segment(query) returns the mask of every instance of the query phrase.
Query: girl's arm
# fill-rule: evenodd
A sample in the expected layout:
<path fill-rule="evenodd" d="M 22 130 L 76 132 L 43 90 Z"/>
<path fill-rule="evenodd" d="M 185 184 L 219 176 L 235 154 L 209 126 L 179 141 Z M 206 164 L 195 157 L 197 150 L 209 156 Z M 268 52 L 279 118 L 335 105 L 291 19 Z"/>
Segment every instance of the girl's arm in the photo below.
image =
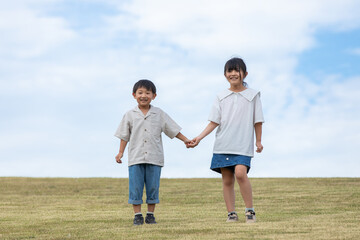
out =
<path fill-rule="evenodd" d="M 189 145 L 189 147 L 194 147 L 198 145 L 203 138 L 204 138 L 214 130 L 219 124 L 218 124 L 214 122 L 210 121 L 210 122 L 200 135 L 194 138 Z"/>
<path fill-rule="evenodd" d="M 115 158 L 117 163 L 122 163 L 121 159 L 123 156 L 123 154 L 125 150 L 127 143 L 127 142 L 121 139 L 119 152 L 116 156 Z"/>
<path fill-rule="evenodd" d="M 263 149 L 263 145 L 261 144 L 262 130 L 262 123 L 260 122 L 258 123 L 256 123 L 254 127 L 255 127 L 256 144 L 257 149 L 256 152 L 261 153 Z"/>

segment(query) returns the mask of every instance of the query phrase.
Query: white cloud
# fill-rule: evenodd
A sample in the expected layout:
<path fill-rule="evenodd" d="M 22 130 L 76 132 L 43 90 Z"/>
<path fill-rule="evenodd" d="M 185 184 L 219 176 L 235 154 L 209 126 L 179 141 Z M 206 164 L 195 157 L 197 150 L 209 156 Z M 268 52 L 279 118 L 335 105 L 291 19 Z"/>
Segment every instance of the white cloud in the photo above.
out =
<path fill-rule="evenodd" d="M 56 17 L 50 17 L 42 15 L 42 13 L 26 6 L 24 2 L 19 2 L 15 4 L 8 3 L 3 5 L 0 11 L 0 30 L 2 34 L 0 41 L 0 46 L 7 46 L 1 48 L 0 55 L 11 57 L 26 58 L 39 56 L 49 49 L 55 47 L 76 37 L 76 33 L 68 28 L 66 23 L 63 19 Z"/>
<path fill-rule="evenodd" d="M 223 3 L 216 1 L 190 1 L 172 2 L 160 0 L 151 1 L 136 0 L 124 5 L 119 6 L 126 14 L 126 18 L 132 21 L 125 22 L 123 16 L 112 18 L 111 23 L 118 28 L 142 33 L 147 37 L 152 37 L 156 40 L 161 41 L 167 40 L 186 50 L 213 55 L 223 54 L 229 55 L 235 52 L 241 52 L 248 56 L 267 55 L 280 56 L 298 53 L 312 46 L 313 42 L 313 33 L 318 28 L 325 27 L 333 29 L 344 29 L 354 25 L 359 27 L 359 19 L 357 11 L 358 3 L 354 1 L 345 1 L 340 3 L 336 1 L 287 1 L 281 0 L 268 2 L 260 1 L 227 1 Z"/>
<path fill-rule="evenodd" d="M 310 81 L 302 78 L 301 87 L 297 87 L 298 92 L 292 95 L 293 101 L 287 108 L 283 108 L 282 112 L 278 112 L 279 116 L 274 116 L 275 112 L 270 112 L 270 118 L 274 121 L 264 125 L 265 129 L 265 142 L 268 147 L 265 152 L 264 160 L 269 160 L 276 164 L 282 165 L 282 163 L 291 162 L 290 166 L 278 169 L 275 173 L 268 173 L 270 175 L 278 173 L 285 177 L 287 173 L 282 170 L 287 169 L 292 171 L 291 176 L 298 176 L 306 175 L 311 176 L 357 176 L 356 172 L 345 168 L 341 169 L 342 163 L 346 165 L 350 165 L 354 168 L 358 167 L 358 163 L 353 159 L 356 155 L 356 141 L 360 136 L 360 125 L 358 119 L 360 119 L 360 94 L 359 90 L 360 84 L 359 77 L 339 81 L 338 77 L 334 77 L 317 84 L 309 82 Z M 324 164 L 321 169 L 312 169 L 317 168 L 322 164 Z M 307 165 L 309 171 L 305 171 L 306 167 Z M 332 167 L 337 164 L 340 166 Z"/>
<path fill-rule="evenodd" d="M 347 50 L 347 53 L 350 54 L 360 56 L 360 46 L 359 48 L 355 48 Z"/>

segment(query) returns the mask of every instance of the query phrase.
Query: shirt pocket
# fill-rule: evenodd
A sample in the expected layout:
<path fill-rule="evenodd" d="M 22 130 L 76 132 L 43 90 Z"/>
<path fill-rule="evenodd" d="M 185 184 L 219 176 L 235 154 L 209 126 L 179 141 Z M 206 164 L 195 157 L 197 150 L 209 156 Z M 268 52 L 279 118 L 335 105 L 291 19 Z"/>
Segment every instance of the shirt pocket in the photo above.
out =
<path fill-rule="evenodd" d="M 156 123 L 152 123 L 151 126 L 151 127 L 150 131 L 152 136 L 156 138 L 156 137 L 160 138 L 162 131 L 162 129 L 160 125 Z"/>

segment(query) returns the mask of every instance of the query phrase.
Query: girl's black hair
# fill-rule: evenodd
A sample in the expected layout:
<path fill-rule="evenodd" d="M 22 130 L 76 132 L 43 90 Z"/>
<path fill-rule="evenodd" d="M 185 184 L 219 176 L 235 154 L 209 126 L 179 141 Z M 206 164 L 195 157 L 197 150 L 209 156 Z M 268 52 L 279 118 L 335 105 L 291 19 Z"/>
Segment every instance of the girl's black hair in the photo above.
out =
<path fill-rule="evenodd" d="M 242 71 L 244 75 L 247 71 L 247 68 L 245 62 L 240 58 L 234 57 L 227 61 L 224 67 L 224 76 L 227 71 L 237 70 L 236 71 L 240 72 Z M 243 81 L 243 86 L 247 87 L 248 85 L 247 83 Z"/>
<path fill-rule="evenodd" d="M 135 83 L 133 89 L 133 93 L 137 93 L 136 92 L 139 88 L 143 87 L 149 91 L 152 91 L 152 93 L 156 94 L 156 88 L 154 84 L 154 83 L 149 80 L 145 79 L 142 79 Z"/>

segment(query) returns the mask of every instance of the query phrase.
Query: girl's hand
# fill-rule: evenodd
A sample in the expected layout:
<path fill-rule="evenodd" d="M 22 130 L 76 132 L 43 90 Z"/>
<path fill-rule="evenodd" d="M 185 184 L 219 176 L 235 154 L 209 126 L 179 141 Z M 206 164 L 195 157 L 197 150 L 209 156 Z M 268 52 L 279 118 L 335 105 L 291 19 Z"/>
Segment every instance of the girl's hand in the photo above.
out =
<path fill-rule="evenodd" d="M 123 153 L 121 152 L 119 152 L 116 156 L 115 158 L 117 163 L 121 164 L 122 163 L 121 158 L 123 157 Z"/>
<path fill-rule="evenodd" d="M 263 144 L 262 146 L 261 142 L 256 142 L 256 148 L 257 146 L 256 152 L 261 153 L 263 149 Z"/>
<path fill-rule="evenodd" d="M 193 139 L 192 140 L 187 146 L 189 149 L 189 147 L 192 148 L 196 147 L 200 142 L 201 141 L 199 137 L 197 137 Z"/>

